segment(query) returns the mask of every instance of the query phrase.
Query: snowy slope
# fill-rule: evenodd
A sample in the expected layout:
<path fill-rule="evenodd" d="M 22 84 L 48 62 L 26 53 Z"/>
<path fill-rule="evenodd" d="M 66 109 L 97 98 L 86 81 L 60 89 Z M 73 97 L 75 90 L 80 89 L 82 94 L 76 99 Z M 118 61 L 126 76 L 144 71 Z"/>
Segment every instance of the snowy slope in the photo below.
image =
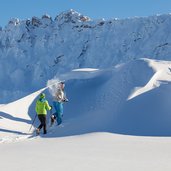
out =
<path fill-rule="evenodd" d="M 171 167 L 170 161 L 171 155 L 171 146 L 170 148 L 171 138 L 158 138 L 136 137 L 124 136 L 106 133 L 95 133 L 93 134 L 89 134 L 73 137 L 47 139 L 41 138 L 37 138 L 33 140 L 30 140 L 17 143 L 6 144 L 0 145 L 1 155 L 0 153 L 1 165 L 1 169 L 7 171 L 16 171 L 21 170 L 30 171 L 30 170 L 34 171 L 43 170 L 53 171 L 57 170 L 64 171 L 88 171 L 86 170 L 93 171 L 95 170 L 102 171 L 106 170 L 111 171 L 115 170 L 122 171 L 149 171 L 153 170 L 158 171 L 170 171 Z"/>
<path fill-rule="evenodd" d="M 7 171 L 13 170 L 17 171 L 21 169 L 28 171 L 47 170 L 51 171 L 58 170 L 64 171 L 69 170 L 79 171 L 80 170 L 98 170 L 100 171 L 105 170 L 142 171 L 146 170 L 167 171 L 171 170 L 170 157 L 171 159 L 170 137 L 159 137 L 162 136 L 170 136 L 171 109 L 169 100 L 171 87 L 170 83 L 171 77 L 171 62 L 146 59 L 140 59 L 132 61 L 106 69 L 95 69 L 91 68 L 79 69 L 59 75 L 53 79 L 48 81 L 48 86 L 23 98 L 5 105 L 0 105 L 0 151 L 1 149 L 0 159 L 2 162 L 0 168 Z M 53 88 L 52 84 L 59 80 L 66 80 L 66 90 L 69 102 L 65 104 L 64 120 L 62 128 L 56 126 L 48 129 L 48 134 L 35 137 L 31 135 L 28 131 L 35 115 L 34 111 L 35 101 L 40 92 L 45 91 L 50 102 L 52 98 L 49 92 Z M 138 136 L 140 135 L 148 135 L 149 137 Z M 38 125 L 37 119 L 34 126 Z M 128 135 L 119 135 L 120 133 Z M 129 136 L 131 135 L 139 135 L 137 136 Z"/>
<path fill-rule="evenodd" d="M 171 63 L 166 61 L 158 61 L 146 59 L 139 59 L 120 65 L 103 70 L 93 69 L 80 69 L 60 75 L 60 77 L 48 81 L 48 86 L 38 91 L 23 98 L 5 105 L 0 106 L 0 124 L 2 141 L 4 141 L 3 137 L 8 134 L 21 135 L 26 135 L 26 139 L 29 136 L 28 131 L 35 115 L 35 101 L 40 92 L 45 91 L 50 104 L 52 103 L 52 97 L 48 90 L 54 82 L 56 80 L 66 80 L 66 89 L 67 95 L 70 101 L 65 104 L 64 128 L 55 130 L 52 135 L 50 134 L 46 137 L 53 137 L 77 135 L 85 133 L 98 132 L 104 132 L 119 133 L 131 135 L 167 136 L 170 136 L 171 124 L 171 111 L 169 99 L 170 97 L 170 85 L 171 75 L 170 71 Z M 38 124 L 37 120 L 34 126 Z"/>
<path fill-rule="evenodd" d="M 81 123 L 81 129 L 79 124 L 74 124 L 75 120 L 73 121 L 73 125 L 69 125 L 67 130 L 56 134 L 59 135 L 67 134 L 66 135 L 100 131 L 104 131 L 116 133 L 121 133 L 130 135 L 142 135 L 169 136 L 171 128 L 170 121 L 171 121 L 170 95 L 170 84 L 171 76 L 170 69 L 171 63 L 167 61 L 158 61 L 146 59 L 139 60 L 135 60 L 106 70 L 93 71 L 90 75 L 94 74 L 94 77 L 90 79 L 75 81 L 70 80 L 68 83 L 68 94 L 72 101 L 66 106 L 66 111 L 68 114 L 69 124 L 70 124 L 74 116 L 78 123 Z M 66 76 L 60 77 L 67 80 Z M 83 73 L 80 78 L 84 78 Z M 76 105 L 76 109 L 72 107 Z M 88 123 L 84 121 L 88 121 Z"/>
<path fill-rule="evenodd" d="M 2 72 L 0 72 L 0 103 L 7 103 L 27 95 L 41 88 L 45 85 L 47 80 L 52 79 L 56 73 L 60 74 L 65 73 L 77 68 L 106 68 L 111 67 L 117 64 L 139 58 L 148 58 L 164 60 L 170 60 L 171 44 L 171 38 L 170 34 L 171 24 L 171 15 L 162 15 L 143 18 L 117 19 L 112 19 L 106 21 L 102 19 L 98 20 L 93 20 L 88 17 L 84 16 L 73 10 L 69 10 L 60 14 L 54 19 L 47 15 L 43 15 L 42 18 L 33 17 L 29 19 L 21 21 L 18 19 L 12 19 L 4 29 L 0 30 L 0 67 Z"/>

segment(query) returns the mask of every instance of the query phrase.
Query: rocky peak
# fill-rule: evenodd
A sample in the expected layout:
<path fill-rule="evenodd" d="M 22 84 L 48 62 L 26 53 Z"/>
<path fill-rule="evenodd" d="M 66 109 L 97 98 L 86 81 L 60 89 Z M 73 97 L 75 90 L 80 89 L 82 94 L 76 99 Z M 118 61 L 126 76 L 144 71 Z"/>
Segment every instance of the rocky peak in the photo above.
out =
<path fill-rule="evenodd" d="M 12 18 L 8 23 L 8 25 L 12 25 L 16 26 L 16 25 L 20 24 L 20 20 L 17 18 Z"/>
<path fill-rule="evenodd" d="M 37 27 L 41 25 L 42 25 L 41 19 L 39 19 L 39 18 L 34 16 L 34 18 L 33 16 L 31 21 L 32 25 Z"/>
<path fill-rule="evenodd" d="M 83 22 L 90 21 L 90 18 L 86 16 L 84 16 L 77 12 L 71 9 L 71 10 L 64 12 L 59 15 L 55 18 L 55 22 L 56 21 L 60 23 L 67 23 L 72 22 L 70 23 Z"/>
<path fill-rule="evenodd" d="M 51 23 L 53 22 L 51 21 L 53 21 L 51 16 L 47 14 L 46 14 L 42 16 L 42 23 L 47 26 Z"/>
<path fill-rule="evenodd" d="M 52 20 L 51 16 L 47 14 L 44 14 L 42 17 L 42 19 L 47 19 Z"/>
<path fill-rule="evenodd" d="M 37 27 L 42 26 L 47 26 L 51 23 L 52 23 L 53 20 L 52 19 L 48 14 L 45 14 L 40 18 L 34 16 L 34 18 L 33 16 L 31 20 L 29 19 L 28 18 L 25 22 L 27 26 L 31 26 L 30 25 Z"/>

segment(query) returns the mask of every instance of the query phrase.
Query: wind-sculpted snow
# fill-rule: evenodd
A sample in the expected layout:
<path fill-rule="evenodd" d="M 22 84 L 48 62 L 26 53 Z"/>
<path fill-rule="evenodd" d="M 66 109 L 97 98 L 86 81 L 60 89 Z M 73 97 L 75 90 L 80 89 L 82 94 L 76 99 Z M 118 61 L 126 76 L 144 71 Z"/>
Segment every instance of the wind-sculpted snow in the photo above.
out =
<path fill-rule="evenodd" d="M 166 60 L 170 60 L 171 48 L 170 44 L 171 40 L 170 32 L 171 26 L 171 14 L 140 18 L 120 19 L 103 20 L 93 20 L 86 16 L 80 14 L 73 10 L 72 10 L 59 14 L 54 20 L 48 15 L 44 15 L 40 18 L 34 16 L 32 19 L 23 20 L 15 19 L 10 20 L 7 26 L 0 31 L 0 66 L 1 70 L 0 75 L 0 103 L 6 103 L 15 100 L 35 91 L 46 85 L 46 81 L 53 78 L 58 72 L 58 75 L 65 73 L 78 68 L 95 68 L 104 69 L 133 59 L 142 58 L 149 58 Z"/>
<path fill-rule="evenodd" d="M 52 104 L 53 99 L 51 94 L 54 91 L 55 85 L 60 80 L 65 80 L 66 86 L 66 94 L 69 100 L 70 101 L 64 104 L 64 118 L 62 127 L 55 126 L 52 128 L 48 128 L 47 138 L 59 137 L 84 134 L 94 132 L 107 132 L 131 135 L 164 136 L 170 136 L 171 124 L 170 125 L 171 119 L 170 115 L 171 111 L 170 105 L 171 87 L 170 80 L 171 82 L 171 62 L 145 59 L 138 60 L 134 60 L 127 63 L 106 69 L 93 69 L 87 68 L 74 70 L 70 72 L 59 75 L 57 74 L 52 80 L 48 80 L 47 86 L 40 90 L 23 98 L 8 104 L 0 106 L 0 132 L 1 130 L 0 136 L 4 138 L 4 135 L 17 135 L 18 140 L 22 136 L 29 137 L 28 132 L 35 115 L 35 102 L 39 94 L 44 91 L 50 104 Z M 34 123 L 34 127 L 38 126 L 38 120 Z M 50 115 L 48 112 L 48 119 Z"/>

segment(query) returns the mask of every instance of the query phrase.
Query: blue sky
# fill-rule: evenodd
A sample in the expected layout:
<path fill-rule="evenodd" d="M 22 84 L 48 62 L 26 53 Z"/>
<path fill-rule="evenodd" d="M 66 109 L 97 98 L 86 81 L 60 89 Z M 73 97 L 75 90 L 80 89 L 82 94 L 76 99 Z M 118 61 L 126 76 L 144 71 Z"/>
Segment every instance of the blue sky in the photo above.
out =
<path fill-rule="evenodd" d="M 18 18 L 24 20 L 33 16 L 41 17 L 43 14 L 47 13 L 53 18 L 59 13 L 70 9 L 74 9 L 80 13 L 88 16 L 93 19 L 98 19 L 103 18 L 107 19 L 116 18 L 124 18 L 138 16 L 146 16 L 158 14 L 162 14 L 171 13 L 171 0 L 0 0 L 0 26 L 4 27 L 8 22 L 10 18 Z"/>

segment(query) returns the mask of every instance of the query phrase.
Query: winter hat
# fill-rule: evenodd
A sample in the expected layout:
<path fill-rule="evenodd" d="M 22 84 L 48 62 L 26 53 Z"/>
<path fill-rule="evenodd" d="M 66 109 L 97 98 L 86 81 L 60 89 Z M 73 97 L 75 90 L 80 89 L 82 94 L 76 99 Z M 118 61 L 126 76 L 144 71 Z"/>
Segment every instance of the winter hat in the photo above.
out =
<path fill-rule="evenodd" d="M 45 98 L 45 94 L 43 93 L 41 93 L 40 96 L 40 98 Z"/>

